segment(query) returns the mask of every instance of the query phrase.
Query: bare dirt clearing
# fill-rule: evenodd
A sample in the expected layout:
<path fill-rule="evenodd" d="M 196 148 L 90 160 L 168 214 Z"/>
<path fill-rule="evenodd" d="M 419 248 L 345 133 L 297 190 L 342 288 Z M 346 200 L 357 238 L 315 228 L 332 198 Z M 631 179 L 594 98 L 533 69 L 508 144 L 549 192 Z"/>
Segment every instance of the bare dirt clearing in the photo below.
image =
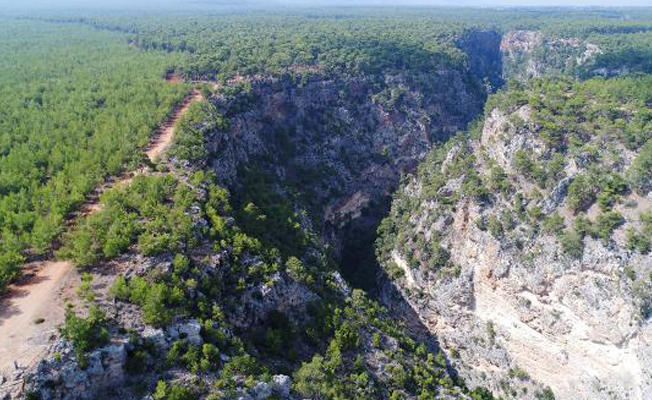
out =
<path fill-rule="evenodd" d="M 32 263 L 26 267 L 26 276 L 21 282 L 11 285 L 7 293 L 0 304 L 0 374 L 7 376 L 14 371 L 16 366 L 22 369 L 30 367 L 39 360 L 39 356 L 52 344 L 52 339 L 58 335 L 57 326 L 63 322 L 66 299 L 72 295 L 71 285 L 77 280 L 77 272 L 69 261 L 45 261 Z"/>

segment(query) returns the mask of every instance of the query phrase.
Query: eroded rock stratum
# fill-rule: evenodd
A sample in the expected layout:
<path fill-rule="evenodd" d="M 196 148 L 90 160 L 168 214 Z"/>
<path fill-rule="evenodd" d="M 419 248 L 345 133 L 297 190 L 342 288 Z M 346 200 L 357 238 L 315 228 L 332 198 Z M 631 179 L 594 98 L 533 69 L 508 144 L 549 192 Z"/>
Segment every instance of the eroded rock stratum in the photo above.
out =
<path fill-rule="evenodd" d="M 554 82 L 550 80 L 522 89 L 512 89 L 494 98 L 482 124 L 468 136 L 462 136 L 430 155 L 419 170 L 396 194 L 390 216 L 383 224 L 379 246 L 384 267 L 425 324 L 441 340 L 461 374 L 471 382 L 488 384 L 496 391 L 522 398 L 541 398 L 549 387 L 558 399 L 646 399 L 652 389 L 652 333 L 650 329 L 651 271 L 650 241 L 652 195 L 649 178 L 649 144 L 641 145 L 623 132 L 634 132 L 637 119 L 650 111 L 632 91 L 621 104 L 618 119 L 603 116 L 610 94 L 596 93 L 594 83 Z M 623 86 L 635 85 L 643 82 L 630 81 Z M 577 107 L 569 113 L 570 102 Z"/>

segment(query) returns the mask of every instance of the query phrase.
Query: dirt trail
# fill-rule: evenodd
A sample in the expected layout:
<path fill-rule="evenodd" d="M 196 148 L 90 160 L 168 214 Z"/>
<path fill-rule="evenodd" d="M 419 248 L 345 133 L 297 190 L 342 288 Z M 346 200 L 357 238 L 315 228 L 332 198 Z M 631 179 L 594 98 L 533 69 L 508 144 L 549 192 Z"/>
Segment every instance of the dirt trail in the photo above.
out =
<path fill-rule="evenodd" d="M 70 261 L 45 260 L 32 263 L 25 267 L 25 277 L 19 282 L 10 286 L 7 292 L 0 300 L 0 375 L 13 380 L 18 380 L 16 366 L 21 370 L 30 368 L 38 362 L 58 335 L 57 327 L 64 321 L 65 304 L 68 299 L 73 297 L 76 286 L 79 281 L 77 272 Z M 183 102 L 176 107 L 166 122 L 161 126 L 145 151 L 150 160 L 154 161 L 164 153 L 171 143 L 177 123 L 188 110 L 191 104 L 204 98 L 199 91 L 194 90 Z M 135 176 L 146 172 L 139 171 L 127 173 L 97 188 L 88 201 L 80 210 L 76 217 L 86 215 L 101 209 L 99 199 L 102 192 L 111 188 L 128 184 Z"/>
<path fill-rule="evenodd" d="M 203 99 L 201 92 L 194 90 L 180 105 L 175 108 L 172 115 L 164 125 L 160 128 L 158 133 L 151 142 L 146 152 L 149 159 L 153 162 L 166 150 L 171 143 L 174 133 L 176 124 L 180 119 L 188 110 L 191 104 Z"/>

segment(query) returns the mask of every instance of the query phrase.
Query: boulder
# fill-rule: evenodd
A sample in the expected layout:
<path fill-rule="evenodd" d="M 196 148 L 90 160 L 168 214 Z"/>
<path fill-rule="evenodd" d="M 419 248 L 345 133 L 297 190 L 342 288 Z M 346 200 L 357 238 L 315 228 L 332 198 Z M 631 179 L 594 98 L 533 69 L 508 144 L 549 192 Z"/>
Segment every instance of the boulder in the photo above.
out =
<path fill-rule="evenodd" d="M 271 396 L 272 394 L 272 387 L 268 384 L 264 382 L 259 382 L 254 386 L 253 391 L 253 398 L 256 400 L 264 400 Z"/>
<path fill-rule="evenodd" d="M 201 324 L 195 320 L 191 320 L 186 323 L 179 326 L 178 329 L 180 336 L 186 338 L 190 344 L 195 345 L 201 345 L 203 341 L 201 337 Z"/>
<path fill-rule="evenodd" d="M 280 397 L 284 399 L 289 398 L 292 384 L 290 376 L 285 375 L 274 375 L 272 378 L 272 385 L 271 383 L 273 393 Z"/>

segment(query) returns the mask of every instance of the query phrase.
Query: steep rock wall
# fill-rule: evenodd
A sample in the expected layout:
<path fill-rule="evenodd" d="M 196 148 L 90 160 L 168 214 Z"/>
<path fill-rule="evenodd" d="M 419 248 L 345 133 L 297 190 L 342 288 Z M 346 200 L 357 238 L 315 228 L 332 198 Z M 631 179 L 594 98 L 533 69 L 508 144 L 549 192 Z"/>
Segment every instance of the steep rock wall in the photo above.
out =
<path fill-rule="evenodd" d="M 358 219 L 369 209 L 383 202 L 397 186 L 401 174 L 414 169 L 436 142 L 446 139 L 461 130 L 481 112 L 487 93 L 480 79 L 470 70 L 443 69 L 415 75 L 392 70 L 375 77 L 339 77 L 322 74 L 289 74 L 273 77 L 252 78 L 246 89 L 235 95 L 217 95 L 211 100 L 229 121 L 229 130 L 210 132 L 205 140 L 209 153 L 207 162 L 220 178 L 236 192 L 243 190 L 242 183 L 248 171 L 265 171 L 273 176 L 272 180 L 280 191 L 294 190 L 302 193 L 301 206 L 310 210 L 320 232 L 339 248 L 339 233 L 350 221 Z M 381 215 L 372 218 L 372 223 L 380 219 Z"/>
<path fill-rule="evenodd" d="M 587 135 L 588 148 L 601 148 L 605 157 L 590 161 L 581 151 L 567 156 L 555 178 L 542 189 L 518 168 L 524 155 L 535 160 L 546 160 L 551 154 L 534 111 L 527 105 L 505 111 L 495 110 L 488 115 L 478 139 L 455 141 L 422 164 L 422 171 L 396 194 L 390 218 L 384 223 L 379 249 L 385 269 L 423 322 L 448 350 L 457 370 L 469 383 L 486 385 L 496 392 L 522 399 L 539 399 L 554 393 L 555 399 L 645 399 L 652 390 L 652 332 L 649 322 L 649 277 L 652 258 L 648 252 L 633 250 L 629 233 L 641 229 L 642 213 L 652 208 L 652 193 L 625 191 L 610 211 L 623 215 L 609 238 L 584 237 L 580 254 L 569 256 L 572 234 L 561 231 L 577 225 L 578 216 L 572 210 L 568 187 L 597 168 L 627 177 L 637 154 L 614 139 Z M 595 203 L 586 210 L 586 218 L 595 222 L 604 218 L 606 206 Z M 538 212 L 543 224 L 527 222 Z M 492 189 L 489 193 L 476 190 L 486 184 Z"/>

